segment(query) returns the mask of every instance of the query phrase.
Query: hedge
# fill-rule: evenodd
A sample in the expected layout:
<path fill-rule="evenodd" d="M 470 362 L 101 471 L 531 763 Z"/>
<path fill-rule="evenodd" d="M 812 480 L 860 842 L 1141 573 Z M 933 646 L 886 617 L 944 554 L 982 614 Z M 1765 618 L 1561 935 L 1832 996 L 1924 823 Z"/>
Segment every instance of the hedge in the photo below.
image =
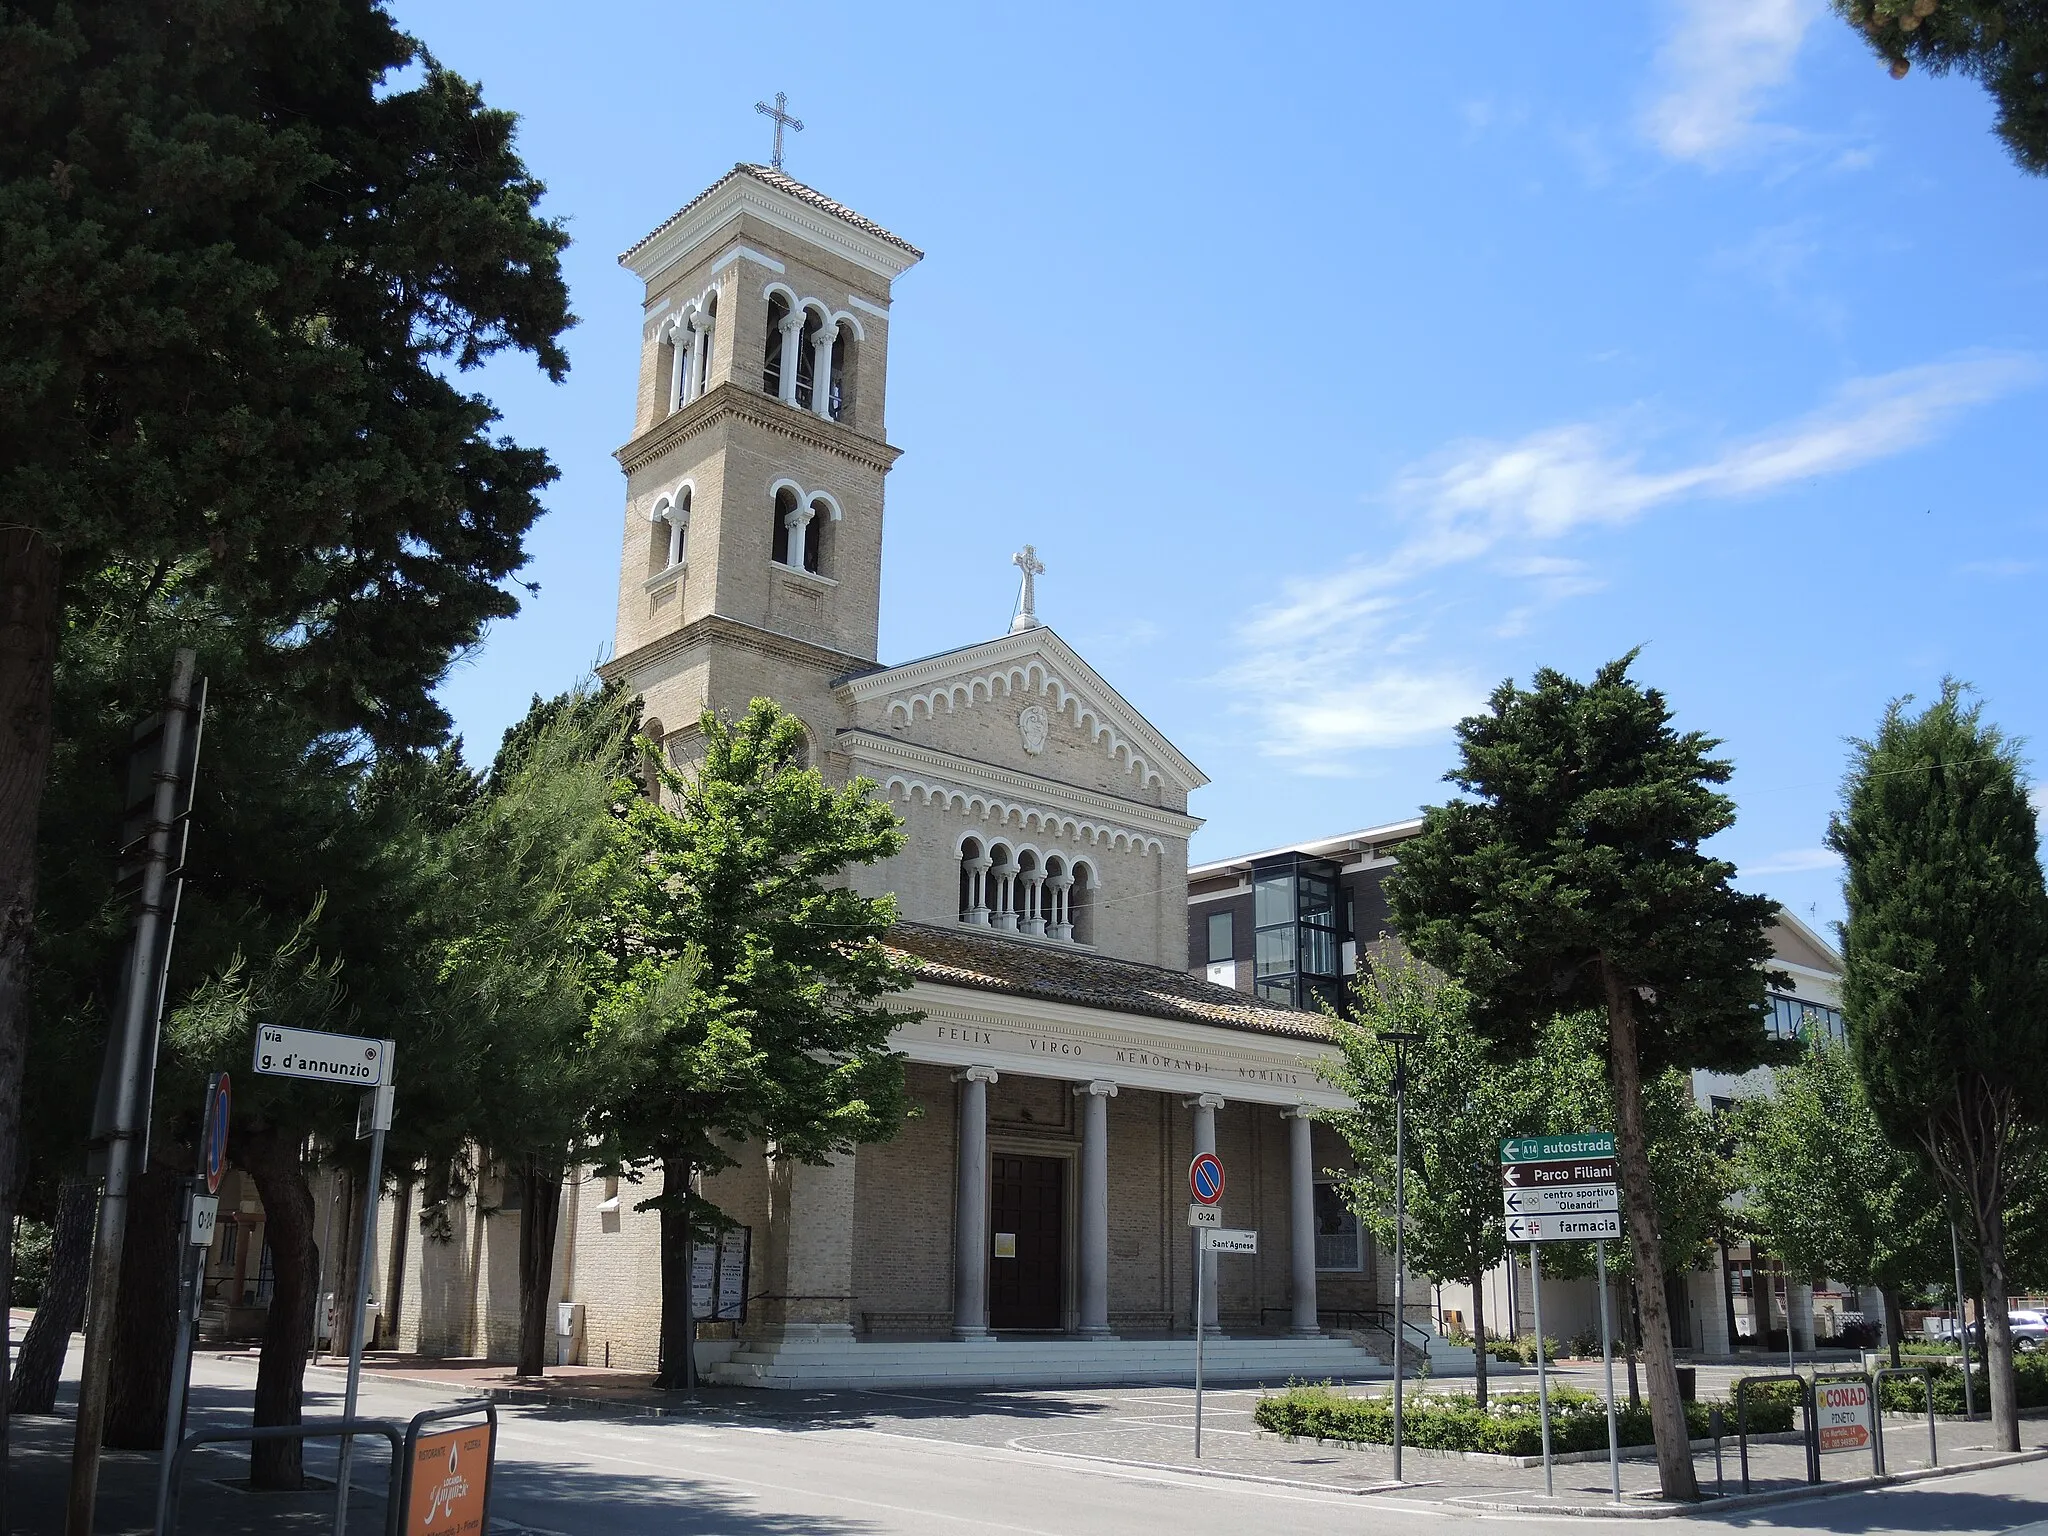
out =
<path fill-rule="evenodd" d="M 2016 1404 L 2021 1409 L 2048 1406 L 2048 1352 L 2034 1351 L 2015 1355 L 2014 1368 Z M 1883 1408 L 1893 1412 L 1922 1413 L 1926 1412 L 1926 1382 L 1918 1376 L 1886 1379 L 1882 1387 Z M 1962 1414 L 1966 1408 L 1961 1372 L 1954 1364 L 1933 1364 L 1934 1411 L 1938 1414 Z M 1988 1410 L 1988 1387 L 1985 1372 L 1981 1366 L 1972 1369 L 1973 1386 L 1980 1412 Z"/>
<path fill-rule="evenodd" d="M 1493 1395 L 1486 1410 L 1478 1408 L 1470 1394 L 1422 1393 L 1404 1401 L 1403 1440 L 1410 1447 L 1517 1456 L 1541 1455 L 1542 1446 L 1538 1393 L 1518 1392 Z M 1345 1396 L 1327 1385 L 1294 1384 L 1281 1395 L 1261 1398 L 1255 1410 L 1255 1421 L 1262 1429 L 1296 1438 L 1367 1443 L 1392 1443 L 1392 1419 L 1390 1398 Z M 1604 1399 L 1581 1389 L 1559 1386 L 1551 1392 L 1552 1451 L 1558 1453 L 1605 1449 L 1608 1443 Z M 1785 1383 L 1752 1393 L 1750 1428 L 1754 1434 L 1792 1429 L 1796 1418 L 1797 1390 Z M 1648 1408 L 1616 1405 L 1620 1444 L 1629 1446 L 1654 1443 Z M 1687 1419 L 1694 1438 L 1707 1435 L 1709 1403 L 1686 1404 Z M 1733 1434 L 1735 1418 L 1732 1404 L 1722 1404 L 1727 1432 Z"/>

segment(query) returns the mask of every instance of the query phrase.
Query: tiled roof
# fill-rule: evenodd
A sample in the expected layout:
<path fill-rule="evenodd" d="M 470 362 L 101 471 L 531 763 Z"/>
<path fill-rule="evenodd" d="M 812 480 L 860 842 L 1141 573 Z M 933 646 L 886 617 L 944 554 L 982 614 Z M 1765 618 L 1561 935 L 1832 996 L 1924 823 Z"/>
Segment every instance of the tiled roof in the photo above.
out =
<path fill-rule="evenodd" d="M 746 175 L 795 198 L 815 209 L 836 218 L 921 260 L 923 252 L 873 221 L 774 168 L 750 163 L 740 163 L 620 256 L 623 264 L 736 177 Z"/>
<path fill-rule="evenodd" d="M 1330 1039 L 1322 1015 L 1263 1002 L 1253 996 L 1170 969 L 1103 957 L 1077 950 L 953 926 L 900 922 L 886 935 L 887 946 L 919 967 L 922 979 L 941 984 L 1320 1042 Z"/>

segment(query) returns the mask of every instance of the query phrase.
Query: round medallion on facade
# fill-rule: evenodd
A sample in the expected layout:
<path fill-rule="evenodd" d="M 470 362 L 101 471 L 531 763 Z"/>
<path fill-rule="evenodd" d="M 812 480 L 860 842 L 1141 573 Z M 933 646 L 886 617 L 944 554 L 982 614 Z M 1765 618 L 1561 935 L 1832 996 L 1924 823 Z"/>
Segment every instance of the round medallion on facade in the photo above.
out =
<path fill-rule="evenodd" d="M 1020 712 L 1018 722 L 1024 748 L 1028 754 L 1039 755 L 1044 751 L 1048 740 L 1050 719 L 1047 710 L 1042 706 L 1033 703 Z"/>

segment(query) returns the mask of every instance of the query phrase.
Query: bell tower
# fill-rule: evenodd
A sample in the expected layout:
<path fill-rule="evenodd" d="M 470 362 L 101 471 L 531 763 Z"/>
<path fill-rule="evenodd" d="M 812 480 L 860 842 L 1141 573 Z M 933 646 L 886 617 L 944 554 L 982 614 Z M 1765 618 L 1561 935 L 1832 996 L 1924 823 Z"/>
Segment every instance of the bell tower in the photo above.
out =
<path fill-rule="evenodd" d="M 772 167 L 741 163 L 619 258 L 646 286 L 635 434 L 617 453 L 627 481 L 614 659 L 601 670 L 643 696 L 649 722 L 665 725 L 681 758 L 704 707 L 737 714 L 755 695 L 771 696 L 805 721 L 817 750 L 829 752 L 841 720 L 830 680 L 876 665 L 884 478 L 898 453 L 884 435 L 890 284 L 923 254 L 880 226 Z"/>

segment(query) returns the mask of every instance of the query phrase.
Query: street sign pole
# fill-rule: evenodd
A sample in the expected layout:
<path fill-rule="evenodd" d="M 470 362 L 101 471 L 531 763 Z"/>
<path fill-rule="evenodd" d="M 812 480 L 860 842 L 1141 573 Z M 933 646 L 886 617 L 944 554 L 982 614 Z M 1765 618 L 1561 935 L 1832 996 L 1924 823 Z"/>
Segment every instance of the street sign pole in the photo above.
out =
<path fill-rule="evenodd" d="M 1596 1259 L 1600 1300 L 1603 1364 L 1605 1377 L 1611 1496 L 1616 1503 L 1620 1503 L 1619 1458 L 1615 1400 L 1610 1301 L 1605 1253 L 1605 1240 L 1596 1242 Z"/>
<path fill-rule="evenodd" d="M 1540 1425 L 1546 1496 L 1554 1494 L 1546 1352 L 1541 1309 L 1540 1265 L 1540 1245 L 1532 1241 L 1530 1249 L 1532 1303 L 1537 1344 Z"/>
<path fill-rule="evenodd" d="M 1190 1224 L 1195 1237 L 1194 1256 L 1195 1391 L 1194 1396 L 1194 1456 L 1199 1459 L 1201 1455 L 1203 1404 L 1205 1287 L 1204 1276 L 1208 1262 L 1210 1233 L 1216 1229 L 1215 1224 L 1196 1215 L 1196 1208 L 1207 1207 L 1220 1220 L 1219 1204 L 1226 1186 L 1223 1166 L 1211 1150 L 1196 1153 L 1189 1166 L 1189 1188 L 1194 1203 L 1190 1211 Z"/>
<path fill-rule="evenodd" d="M 364 1106 L 370 1117 L 370 1156 L 363 1206 L 364 1218 L 361 1236 L 343 1417 L 346 1422 L 356 1418 L 362 1361 L 366 1340 L 367 1304 L 376 1244 L 376 1226 L 386 1129 L 390 1126 L 394 1083 L 395 1041 L 383 1040 L 383 1085 L 365 1090 Z M 334 1536 L 346 1536 L 351 1474 L 352 1436 L 343 1435 L 340 1442 Z"/>
<path fill-rule="evenodd" d="M 112 1357 L 112 1341 L 136 1140 L 146 1137 L 151 1107 L 146 1086 L 153 1071 L 152 1009 L 161 1006 L 162 966 L 168 957 L 163 931 L 172 918 L 176 890 L 171 879 L 173 826 L 180 794 L 185 734 L 197 724 L 190 718 L 196 658 L 191 650 L 176 653 L 162 725 L 161 746 L 150 799 L 140 896 L 120 987 L 121 1015 L 113 1019 L 101 1095 L 110 1108 L 105 1179 L 97 1216 L 88 1289 L 86 1341 L 74 1434 L 65 1526 L 68 1536 L 91 1536 Z"/>

